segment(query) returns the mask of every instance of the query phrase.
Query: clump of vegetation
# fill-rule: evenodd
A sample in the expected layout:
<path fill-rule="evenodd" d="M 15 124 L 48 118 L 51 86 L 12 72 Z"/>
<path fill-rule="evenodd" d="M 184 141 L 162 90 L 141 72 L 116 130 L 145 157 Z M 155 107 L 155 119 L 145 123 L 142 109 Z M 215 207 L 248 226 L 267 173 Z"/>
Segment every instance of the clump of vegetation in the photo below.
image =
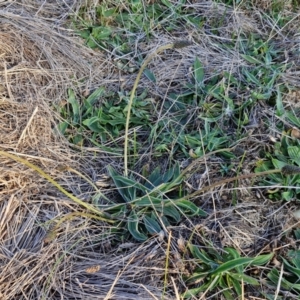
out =
<path fill-rule="evenodd" d="M 187 286 L 198 285 L 198 287 L 190 288 L 184 293 L 183 297 L 189 299 L 202 293 L 206 293 L 212 291 L 219 291 L 227 299 L 235 299 L 236 296 L 241 297 L 243 296 L 242 283 L 251 285 L 252 286 L 260 286 L 260 281 L 252 276 L 245 275 L 247 268 L 255 267 L 264 265 L 269 262 L 273 255 L 272 253 L 264 255 L 259 255 L 254 258 L 248 257 L 241 257 L 239 252 L 232 248 L 224 248 L 224 252 L 221 254 L 213 248 L 210 248 L 207 252 L 198 248 L 195 245 L 189 244 L 188 247 L 194 259 L 194 263 L 195 268 L 192 275 L 186 279 Z"/>
<path fill-rule="evenodd" d="M 296 111 L 285 110 L 281 96 L 291 88 L 284 83 L 283 77 L 288 66 L 285 62 L 285 48 L 277 43 L 271 31 L 268 37 L 256 32 L 233 34 L 230 40 L 217 45 L 223 51 L 234 51 L 242 63 L 234 70 L 209 73 L 206 66 L 197 55 L 187 68 L 191 71 L 189 80 L 183 83 L 177 90 L 168 92 L 162 102 L 146 89 L 136 95 L 135 90 L 114 92 L 99 87 L 87 98 L 79 97 L 73 90 L 69 90 L 67 104 L 57 108 L 64 119 L 58 128 L 76 145 L 91 143 L 104 150 L 122 157 L 125 142 L 125 170 L 123 176 L 110 166 L 107 169 L 120 197 L 114 205 L 99 201 L 95 204 L 115 219 L 121 220 L 119 227 L 123 241 L 132 238 L 140 242 L 167 232 L 168 227 L 194 217 L 204 217 L 210 214 L 193 201 L 203 192 L 219 185 L 215 184 L 191 193 L 188 179 L 197 174 L 199 168 L 195 167 L 187 177 L 180 166 L 180 161 L 191 159 L 200 160 L 210 153 L 218 153 L 222 162 L 217 167 L 218 174 L 232 176 L 226 179 L 218 178 L 220 184 L 230 183 L 239 179 L 254 179 L 258 175 L 264 175 L 259 181 L 259 185 L 275 186 L 274 190 L 269 189 L 266 193 L 270 199 L 291 201 L 299 198 L 299 143 L 297 138 L 290 137 L 287 132 L 272 147 L 272 151 L 260 150 L 261 160 L 257 159 L 254 165 L 256 173 L 238 176 L 233 175 L 233 170 L 238 174 L 242 170 L 246 154 L 243 150 L 242 159 L 233 149 L 249 137 L 248 128 L 264 127 L 258 132 L 267 131 L 269 119 L 261 114 L 257 120 L 257 111 L 264 107 L 272 108 L 282 121 L 275 124 L 277 130 L 285 131 L 287 123 L 300 127 Z M 165 0 L 143 5 L 140 1 L 128 1 L 125 8 L 120 2 L 107 2 L 96 8 L 92 20 L 87 9 L 83 6 L 73 22 L 79 35 L 83 38 L 87 46 L 116 57 L 116 67 L 124 73 L 136 74 L 138 83 L 141 70 L 152 83 L 156 83 L 156 76 L 144 63 L 149 62 L 151 54 L 146 55 L 136 46 L 136 42 L 148 42 L 159 32 L 171 34 L 181 28 L 207 30 L 215 37 L 221 37 L 219 28 L 223 25 L 223 18 L 207 21 L 207 17 L 198 13 L 185 1 L 174 3 Z M 189 243 L 186 251 L 190 254 L 193 264 L 191 275 L 181 277 L 187 288 L 182 293 L 183 299 L 221 292 L 225 300 L 244 296 L 243 284 L 252 287 L 265 284 L 248 270 L 270 263 L 274 253 L 263 254 L 251 257 L 242 254 L 236 248 L 217 249 L 212 240 L 209 245 L 194 245 Z M 282 282 L 282 288 L 298 293 L 297 264 L 296 251 L 291 251 L 282 261 L 289 274 Z M 142 168 L 139 159 L 144 153 L 150 149 L 149 157 L 156 165 L 162 158 L 168 160 L 168 169 L 157 167 L 148 173 Z M 269 17 L 276 17 L 276 24 L 283 28 L 290 20 L 288 16 L 280 17 L 279 4 L 271 7 Z M 269 287 L 281 280 L 278 269 L 274 267 L 268 272 L 262 272 L 269 280 Z M 236 1 L 222 1 L 228 6 L 245 5 Z M 247 4 L 246 8 L 251 11 L 252 7 Z M 261 291 L 270 300 L 270 295 Z M 135 56 L 131 56 L 135 47 Z M 156 116 L 153 111 L 160 111 Z M 165 46 L 164 50 L 173 48 Z"/>

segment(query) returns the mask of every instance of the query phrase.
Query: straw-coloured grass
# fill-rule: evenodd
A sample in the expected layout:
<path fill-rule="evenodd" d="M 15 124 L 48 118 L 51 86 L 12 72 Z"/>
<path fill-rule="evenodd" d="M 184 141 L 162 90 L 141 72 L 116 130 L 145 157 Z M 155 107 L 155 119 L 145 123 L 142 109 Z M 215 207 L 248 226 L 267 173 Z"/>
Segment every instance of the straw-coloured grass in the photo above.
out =
<path fill-rule="evenodd" d="M 143 246 L 143 251 L 134 245 L 114 255 L 117 249 L 107 255 L 111 250 L 111 242 L 110 229 L 98 222 L 76 219 L 70 223 L 62 224 L 55 240 L 47 243 L 47 233 L 54 225 L 46 222 L 79 208 L 62 195 L 48 182 L 35 172 L 20 164 L 4 157 L 0 157 L 1 174 L 0 179 L 1 209 L 0 236 L 0 281 L 1 299 L 56 299 L 60 298 L 95 299 L 104 298 L 107 294 L 107 299 L 151 299 L 161 293 L 155 285 L 150 286 L 147 279 L 151 274 L 164 271 L 151 271 L 152 258 L 163 259 L 159 249 L 153 249 L 154 240 Z M 58 10 L 56 2 L 39 7 L 35 1 L 26 1 L 28 5 L 14 3 L 1 5 L 0 63 L 1 93 L 0 108 L 1 150 L 14 153 L 40 167 L 51 176 L 59 181 L 67 189 L 80 196 L 83 191 L 88 192 L 87 184 L 75 175 L 60 171 L 62 166 L 70 166 L 79 169 L 79 159 L 84 165 L 86 153 L 81 154 L 71 149 L 66 141 L 57 134 L 55 118 L 51 109 L 51 105 L 63 100 L 67 88 L 71 87 L 82 92 L 93 87 L 96 81 L 102 80 L 103 85 L 113 82 L 109 79 L 110 67 L 99 52 L 96 57 L 80 45 L 76 39 L 69 38 L 61 24 L 76 3 L 69 0 L 70 7 L 62 5 Z M 92 177 L 99 166 L 99 157 L 80 168 L 89 170 Z M 78 86 L 78 81 L 86 77 L 85 86 Z M 135 265 L 143 260 L 145 265 Z M 101 237 L 105 233 L 107 238 Z"/>
<path fill-rule="evenodd" d="M 244 202 L 233 208 L 225 187 L 220 187 L 198 199 L 196 203 L 205 207 L 210 216 L 205 220 L 188 219 L 176 227 L 169 228 L 169 235 L 154 237 L 141 244 L 119 240 L 118 229 L 106 223 L 76 215 L 73 219 L 67 220 L 52 232 L 58 219 L 75 212 L 85 212 L 82 208 L 57 190 L 53 185 L 33 170 L 4 156 L 0 156 L 0 300 L 23 299 L 144 299 L 175 299 L 186 288 L 182 275 L 189 275 L 193 268 L 191 258 L 186 253 L 186 245 L 190 239 L 202 243 L 205 239 L 214 241 L 220 247 L 233 246 L 245 255 L 255 255 L 271 246 L 274 240 L 296 224 L 290 212 L 296 208 L 292 205 L 271 205 L 260 192 L 246 189 L 251 183 L 241 182 L 238 191 Z M 78 94 L 88 94 L 100 85 L 112 90 L 125 89 L 130 91 L 136 75 L 120 74 L 115 64 L 117 58 L 113 54 L 88 49 L 65 24 L 75 15 L 83 1 L 43 1 L 25 0 L 0 2 L 0 150 L 15 154 L 40 167 L 68 191 L 84 201 L 90 202 L 95 190 L 82 178 L 70 169 L 75 169 L 97 183 L 107 174 L 106 168 L 107 164 L 119 165 L 123 162 L 94 147 L 80 148 L 69 144 L 56 128 L 59 117 L 53 109 L 55 105 L 65 101 L 67 88 L 71 88 Z M 208 77 L 226 71 L 239 77 L 239 66 L 247 64 L 234 49 L 230 51 L 218 46 L 230 38 L 232 34 L 251 33 L 265 34 L 265 27 L 258 22 L 259 16 L 249 16 L 241 10 L 230 10 L 209 1 L 189 4 L 212 24 L 221 16 L 225 21 L 218 37 L 204 31 L 178 32 L 177 38 L 187 37 L 194 42 L 190 47 L 172 52 L 166 52 L 164 58 L 156 57 L 150 63 L 152 72 L 156 75 L 157 84 L 150 83 L 145 77 L 141 79 L 138 89 L 148 88 L 153 97 L 166 97 L 166 91 L 181 89 L 182 82 L 190 82 L 192 77 L 190 67 L 197 56 L 201 60 Z M 201 184 L 209 183 L 220 175 L 214 171 L 214 161 L 201 161 L 201 167 L 185 183 L 193 191 Z M 289 66 L 282 78 L 292 84 L 299 84 L 299 61 L 286 53 Z M 153 38 L 149 44 L 139 44 L 140 51 L 146 53 L 175 39 L 164 33 Z M 248 148 L 252 158 L 257 156 L 257 145 L 267 143 L 269 137 L 259 132 L 255 138 L 240 143 L 244 148 Z M 114 197 L 113 190 L 105 189 L 103 184 L 103 193 Z M 207 164 L 211 164 L 210 175 L 206 175 Z M 297 46 L 296 41 L 290 41 L 291 49 Z M 275 24 L 269 24 L 279 36 Z M 162 111 L 158 108 L 155 112 L 159 115 Z M 244 164 L 251 166 L 251 159 Z M 291 103 L 288 97 L 284 101 Z M 244 173 L 250 172 L 245 168 Z"/>

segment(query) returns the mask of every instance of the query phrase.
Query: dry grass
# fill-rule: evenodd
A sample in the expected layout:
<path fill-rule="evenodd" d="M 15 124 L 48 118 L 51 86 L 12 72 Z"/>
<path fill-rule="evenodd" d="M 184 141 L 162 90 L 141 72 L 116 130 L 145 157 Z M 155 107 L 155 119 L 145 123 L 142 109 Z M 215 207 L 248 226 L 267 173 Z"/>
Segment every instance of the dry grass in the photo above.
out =
<path fill-rule="evenodd" d="M 244 200 L 240 205 L 231 208 L 229 190 L 224 187 L 197 200 L 205 206 L 211 216 L 205 220 L 188 220 L 176 227 L 169 229 L 173 237 L 168 246 L 168 238 L 153 238 L 142 244 L 119 242 L 107 224 L 81 218 L 64 223 L 52 241 L 45 240 L 51 226 L 48 221 L 74 211 L 82 211 L 79 207 L 61 194 L 50 184 L 33 171 L 4 157 L 0 157 L 0 296 L 2 300 L 27 299 L 162 299 L 164 284 L 167 291 L 163 299 L 175 299 L 177 293 L 185 290 L 182 274 L 190 273 L 189 257 L 181 257 L 190 238 L 201 243 L 206 239 L 214 241 L 221 247 L 230 245 L 247 255 L 255 255 L 263 251 L 287 246 L 281 238 L 282 233 L 296 225 L 290 212 L 296 209 L 291 205 L 273 205 L 258 191 L 240 188 L 238 194 Z M 93 148 L 77 150 L 55 131 L 58 116 L 51 110 L 54 104 L 64 101 L 67 88 L 73 88 L 78 94 L 88 93 L 100 84 L 115 89 L 126 86 L 130 91 L 135 75 L 119 75 L 109 54 L 88 50 L 65 26 L 68 16 L 76 12 L 84 1 L 24 1 L 0 1 L 0 149 L 17 154 L 39 166 L 67 189 L 82 199 L 88 201 L 93 192 L 87 183 L 75 173 L 61 171 L 61 167 L 68 166 L 86 174 L 95 182 L 106 172 L 105 168 L 108 163 L 118 163 L 106 153 Z M 179 32 L 178 36 L 187 36 L 194 41 L 194 46 L 167 55 L 163 60 L 158 57 L 151 62 L 151 69 L 156 74 L 157 84 L 152 86 L 144 78 L 140 84 L 141 88 L 148 87 L 154 95 L 165 96 L 166 91 L 179 89 L 182 81 L 189 81 L 192 76 L 189 69 L 196 56 L 203 62 L 207 75 L 224 71 L 238 74 L 238 66 L 245 63 L 234 50 L 228 52 L 217 46 L 235 34 L 255 32 L 263 35 L 270 31 L 266 26 L 274 27 L 274 34 L 278 34 L 278 43 L 286 42 L 274 24 L 261 24 L 259 12 L 254 16 L 248 16 L 241 10 L 227 10 L 224 17 L 224 5 L 216 5 L 208 0 L 190 5 L 212 23 L 221 15 L 227 22 L 223 25 L 221 38 L 205 31 Z M 299 85 L 299 59 L 290 56 L 287 49 L 287 59 L 291 64 L 284 77 L 287 82 L 293 85 Z M 257 153 L 257 143 L 264 144 L 271 132 L 259 132 L 247 146 L 252 159 Z M 173 39 L 165 34 L 152 39 L 151 44 L 139 46 L 146 52 Z M 166 256 L 170 261 L 168 273 L 172 278 L 166 285 L 164 281 Z M 201 183 L 196 173 L 190 183 L 191 187 Z M 294 40 L 290 40 L 289 49 L 299 46 L 296 35 Z M 215 178 L 211 171 L 209 178 L 201 178 L 202 185 Z M 284 100 L 292 106 L 292 94 Z"/>

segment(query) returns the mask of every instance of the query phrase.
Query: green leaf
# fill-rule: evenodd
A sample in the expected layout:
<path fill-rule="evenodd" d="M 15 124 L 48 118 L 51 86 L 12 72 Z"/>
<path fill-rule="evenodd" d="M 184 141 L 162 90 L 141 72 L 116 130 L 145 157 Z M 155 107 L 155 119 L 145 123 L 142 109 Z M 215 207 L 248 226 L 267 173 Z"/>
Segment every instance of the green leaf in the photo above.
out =
<path fill-rule="evenodd" d="M 283 192 L 282 191 L 281 195 L 283 199 L 287 201 L 291 201 L 294 196 L 294 192 L 290 190 L 287 191 Z"/>
<path fill-rule="evenodd" d="M 176 168 L 179 167 L 178 163 L 176 163 L 175 166 L 170 168 L 167 172 L 162 175 L 161 180 L 162 183 L 166 183 L 168 182 L 172 179 Z"/>
<path fill-rule="evenodd" d="M 187 290 L 185 293 L 183 293 L 182 297 L 185 299 L 194 299 L 194 297 L 196 297 L 200 292 L 205 291 L 209 286 L 209 282 L 208 284 L 204 284 L 199 287 Z"/>
<path fill-rule="evenodd" d="M 172 8 L 173 6 L 173 4 L 168 0 L 161 0 L 162 3 L 169 8 Z"/>
<path fill-rule="evenodd" d="M 246 283 L 253 285 L 259 285 L 259 281 L 256 279 L 247 275 L 240 273 L 239 274 L 235 273 L 229 273 L 228 275 L 236 280 L 241 281 L 243 280 L 245 284 Z"/>
<path fill-rule="evenodd" d="M 80 35 L 80 37 L 82 37 L 84 39 L 88 39 L 90 35 L 90 30 L 86 29 L 87 30 L 84 30 L 76 32 L 76 33 Z"/>
<path fill-rule="evenodd" d="M 293 232 L 295 236 L 296 240 L 300 240 L 300 229 L 298 228 L 299 229 L 295 229 Z M 300 258 L 299 259 L 299 263 L 298 267 L 300 270 Z M 300 257 L 300 251 L 299 252 L 298 256 Z"/>
<path fill-rule="evenodd" d="M 146 68 L 144 71 L 144 73 L 148 79 L 155 83 L 156 83 L 156 78 L 152 72 L 148 69 Z"/>
<path fill-rule="evenodd" d="M 241 296 L 242 291 L 241 284 L 239 281 L 240 280 L 235 279 L 234 276 L 231 276 L 231 273 L 227 273 L 229 274 L 226 274 L 226 278 L 228 283 L 228 287 L 233 286 L 234 291 L 236 292 L 238 296 Z"/>
<path fill-rule="evenodd" d="M 251 56 L 242 54 L 240 55 L 247 61 L 251 63 L 256 64 L 262 65 L 263 63 L 255 58 Z"/>
<path fill-rule="evenodd" d="M 300 127 L 300 118 L 299 118 L 296 116 L 294 111 L 287 111 L 286 114 L 286 116 L 293 125 Z"/>
<path fill-rule="evenodd" d="M 160 168 L 158 165 L 149 176 L 146 181 L 145 186 L 149 188 L 149 189 L 153 189 L 153 188 L 158 186 L 161 182 L 161 179 Z"/>
<path fill-rule="evenodd" d="M 67 102 L 71 104 L 73 113 L 73 121 L 74 123 L 78 123 L 80 119 L 80 107 L 79 103 L 76 98 L 75 95 L 74 91 L 72 89 L 68 89 L 68 97 Z"/>
<path fill-rule="evenodd" d="M 266 89 L 270 92 L 272 89 L 273 91 L 275 81 L 278 77 L 278 73 L 276 71 L 270 79 L 269 77 L 269 80 L 267 84 L 266 85 Z M 279 91 L 279 87 L 277 87 L 277 92 Z"/>
<path fill-rule="evenodd" d="M 105 92 L 105 88 L 104 87 L 100 87 L 97 89 L 90 95 L 89 96 L 86 100 L 90 105 L 94 105 L 104 93 Z"/>
<path fill-rule="evenodd" d="M 284 115 L 285 111 L 282 100 L 282 97 L 281 92 L 279 88 L 277 88 L 276 106 L 276 115 L 280 117 L 280 116 Z"/>
<path fill-rule="evenodd" d="M 230 260 L 232 259 L 239 258 L 240 256 L 239 252 L 236 250 L 232 248 L 224 248 L 224 250 L 229 254 L 226 254 L 226 260 Z"/>
<path fill-rule="evenodd" d="M 112 119 L 107 121 L 106 124 L 109 124 L 113 126 L 121 125 L 125 124 L 126 118 L 125 120 L 125 116 L 124 118 L 116 119 Z M 132 121 L 135 119 L 133 118 L 130 120 Z"/>
<path fill-rule="evenodd" d="M 89 36 L 89 37 L 86 42 L 86 45 L 91 48 L 94 49 L 98 47 L 99 45 L 92 36 Z"/>
<path fill-rule="evenodd" d="M 82 124 L 86 126 L 93 132 L 97 133 L 101 133 L 105 132 L 105 131 L 104 127 L 100 125 L 99 118 L 96 116 L 93 117 L 88 119 L 87 119 L 82 122 Z"/>
<path fill-rule="evenodd" d="M 182 213 L 189 216 L 203 216 L 203 217 L 207 216 L 206 212 L 205 212 L 201 209 L 198 207 L 193 203 L 187 200 L 183 200 L 185 199 L 177 201 L 176 202 L 176 206 L 177 206 L 182 209 Z"/>
<path fill-rule="evenodd" d="M 113 8 L 105 10 L 102 11 L 102 15 L 107 18 L 113 16 L 115 14 L 116 8 Z"/>
<path fill-rule="evenodd" d="M 107 40 L 109 39 L 112 32 L 112 29 L 109 27 L 99 26 L 92 28 L 92 35 L 95 39 L 99 41 L 102 40 Z"/>
<path fill-rule="evenodd" d="M 269 253 L 269 254 L 262 255 L 256 256 L 258 257 L 253 258 L 253 260 L 250 265 L 253 266 L 259 266 L 264 265 L 269 262 L 272 258 L 274 254 L 273 253 Z"/>
<path fill-rule="evenodd" d="M 213 260 L 209 258 L 210 257 L 200 251 L 198 247 L 189 243 L 188 246 L 189 249 L 194 258 L 200 259 L 200 260 L 209 265 L 214 262 L 213 261 Z"/>
<path fill-rule="evenodd" d="M 224 263 L 211 273 L 212 274 L 221 274 L 230 270 L 238 267 L 239 266 L 249 264 L 253 261 L 253 258 L 243 257 L 235 259 L 234 259 L 230 261 Z"/>
<path fill-rule="evenodd" d="M 135 181 L 129 178 L 124 177 L 120 175 L 110 166 L 107 166 L 110 175 L 114 182 L 120 194 L 126 202 L 131 202 L 131 201 L 136 199 L 136 195 L 137 189 L 141 190 L 145 193 L 145 189 L 142 185 Z"/>
<path fill-rule="evenodd" d="M 292 290 L 294 289 L 300 291 L 300 284 L 292 283 L 287 280 L 284 278 L 282 278 L 280 284 L 281 288 L 287 289 L 288 290 Z M 279 273 L 277 269 L 273 268 L 267 275 L 268 278 L 276 285 L 278 284 L 279 278 Z"/>
<path fill-rule="evenodd" d="M 293 162 L 298 163 L 299 163 L 300 159 L 300 147 L 298 146 L 289 146 L 287 150 L 290 158 Z"/>
<path fill-rule="evenodd" d="M 232 292 L 230 291 L 232 290 L 226 290 L 225 288 L 222 292 L 222 293 L 224 297 L 224 299 L 229 300 L 234 300 L 237 298 L 235 297 L 234 297 Z"/>
<path fill-rule="evenodd" d="M 145 183 L 145 187 L 146 186 L 152 189 L 159 186 L 159 190 L 166 193 L 167 192 L 173 187 L 179 184 L 180 184 L 181 180 L 178 180 L 179 178 L 178 174 L 180 174 L 180 168 L 178 163 L 176 163 L 176 164 L 163 174 L 161 174 L 161 171 L 159 166 L 155 168 L 148 178 L 148 182 Z M 173 182 L 172 179 L 176 179 Z"/>
<path fill-rule="evenodd" d="M 165 206 L 163 207 L 156 207 L 156 210 L 160 212 L 165 216 L 171 217 L 177 224 L 181 219 L 180 215 L 177 209 L 173 206 Z"/>
<path fill-rule="evenodd" d="M 188 278 L 186 281 L 187 284 L 189 285 L 202 280 L 209 275 L 209 271 L 204 271 L 202 272 L 193 272 L 193 274 L 189 277 Z"/>
<path fill-rule="evenodd" d="M 65 133 L 69 125 L 68 122 L 62 122 L 58 124 L 58 129 L 62 134 L 66 134 Z"/>
<path fill-rule="evenodd" d="M 300 250 L 289 250 L 287 255 L 289 259 L 290 260 L 294 263 L 296 267 L 300 269 Z M 300 232 L 300 229 L 297 229 L 293 232 L 295 233 L 295 237 L 300 240 L 300 237 L 297 237 L 296 231 Z"/>
<path fill-rule="evenodd" d="M 148 237 L 146 235 L 139 231 L 139 220 L 137 214 L 133 211 L 132 211 L 129 216 L 127 225 L 128 229 L 132 236 L 132 237 L 138 241 L 143 241 L 147 240 Z"/>
<path fill-rule="evenodd" d="M 258 86 L 261 86 L 261 84 L 259 80 L 258 80 L 256 76 L 251 73 L 246 69 L 243 69 L 243 72 L 246 76 L 248 80 Z"/>
<path fill-rule="evenodd" d="M 157 234 L 161 231 L 161 227 L 157 221 L 155 220 L 154 216 L 150 217 L 146 215 L 145 215 L 143 219 L 144 223 L 145 226 L 148 232 L 152 235 Z"/>
<path fill-rule="evenodd" d="M 141 198 L 134 201 L 134 205 L 137 207 L 161 207 L 162 205 L 162 200 L 161 198 L 157 198 L 150 195 L 148 195 L 141 197 Z"/>
<path fill-rule="evenodd" d="M 270 53 L 271 52 L 267 52 L 265 56 L 265 63 L 267 66 L 271 65 L 272 61 L 272 57 Z"/>
<path fill-rule="evenodd" d="M 172 225 L 170 223 L 166 216 L 160 216 L 160 219 L 162 223 L 163 223 L 165 227 L 168 227 Z"/>
<path fill-rule="evenodd" d="M 288 270 L 294 274 L 300 279 L 300 269 L 291 265 L 286 259 L 282 258 L 283 261 L 285 266 Z"/>
<path fill-rule="evenodd" d="M 254 92 L 252 92 L 251 96 L 256 99 L 259 100 L 268 100 L 271 96 L 271 92 L 264 93 L 264 94 L 256 92 L 255 90 Z"/>
<path fill-rule="evenodd" d="M 203 84 L 204 76 L 204 69 L 202 64 L 198 58 L 196 57 L 194 64 L 194 75 L 196 83 L 199 85 Z"/>
<path fill-rule="evenodd" d="M 285 165 L 286 167 L 286 163 L 281 161 L 274 158 L 272 158 L 272 162 L 275 168 L 278 169 L 282 169 Z"/>

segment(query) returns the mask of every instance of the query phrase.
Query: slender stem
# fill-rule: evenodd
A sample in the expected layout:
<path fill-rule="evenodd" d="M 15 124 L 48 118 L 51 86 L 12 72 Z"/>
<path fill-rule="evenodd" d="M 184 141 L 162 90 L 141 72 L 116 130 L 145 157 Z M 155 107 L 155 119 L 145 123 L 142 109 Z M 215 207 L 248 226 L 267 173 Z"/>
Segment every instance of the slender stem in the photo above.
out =
<path fill-rule="evenodd" d="M 183 48 L 191 45 L 191 42 L 184 40 L 179 40 L 172 43 L 171 43 L 161 46 L 158 48 L 146 58 L 141 67 L 138 73 L 132 89 L 128 105 L 127 115 L 125 129 L 124 153 L 124 172 L 125 176 L 128 176 L 128 143 L 129 125 L 132 105 L 136 90 L 142 74 L 144 70 L 153 57 L 163 51 L 169 49 L 179 48 Z"/>
<path fill-rule="evenodd" d="M 124 153 L 124 172 L 125 176 L 128 176 L 128 141 L 129 125 L 132 105 L 136 90 L 142 74 L 144 70 L 153 57 L 159 53 L 167 49 L 173 49 L 174 47 L 174 43 L 170 43 L 162 46 L 158 48 L 146 58 L 141 67 L 138 73 L 132 89 L 131 92 L 129 101 L 128 106 L 126 122 L 125 129 Z"/>
<path fill-rule="evenodd" d="M 173 203 L 176 203 L 176 201 L 180 201 L 184 199 L 190 199 L 198 195 L 208 191 L 214 188 L 222 185 L 228 183 L 238 180 L 245 179 L 253 178 L 259 176 L 263 176 L 276 173 L 282 173 L 282 169 L 273 169 L 275 170 L 262 171 L 264 172 L 246 174 L 225 179 L 212 184 L 194 192 L 179 199 L 174 200 Z"/>
<path fill-rule="evenodd" d="M 51 183 L 60 191 L 75 202 L 76 203 L 96 214 L 102 218 L 102 220 L 107 222 L 114 223 L 115 221 L 110 219 L 112 218 L 111 217 L 105 213 L 104 213 L 97 209 L 92 205 L 86 203 L 78 198 L 67 191 L 49 175 L 37 166 L 22 158 L 14 154 L 8 153 L 4 151 L 0 151 L 0 155 L 7 157 L 29 167 L 30 169 L 34 170 Z"/>

